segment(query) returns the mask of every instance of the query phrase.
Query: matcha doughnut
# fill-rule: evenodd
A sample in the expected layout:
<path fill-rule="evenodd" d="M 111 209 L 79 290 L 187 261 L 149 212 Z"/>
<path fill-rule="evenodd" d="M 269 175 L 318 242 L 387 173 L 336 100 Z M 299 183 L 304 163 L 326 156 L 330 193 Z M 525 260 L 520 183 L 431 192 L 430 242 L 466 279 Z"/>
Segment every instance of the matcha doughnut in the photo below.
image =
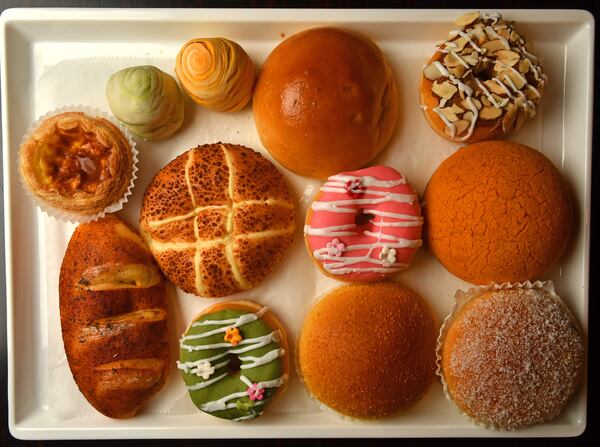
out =
<path fill-rule="evenodd" d="M 193 402 L 200 410 L 213 416 L 234 421 L 249 420 L 261 415 L 274 397 L 285 390 L 289 371 L 289 360 L 286 333 L 281 324 L 267 308 L 248 301 L 232 301 L 217 304 L 206 309 L 196 317 L 180 340 L 180 359 L 177 363 Z"/>

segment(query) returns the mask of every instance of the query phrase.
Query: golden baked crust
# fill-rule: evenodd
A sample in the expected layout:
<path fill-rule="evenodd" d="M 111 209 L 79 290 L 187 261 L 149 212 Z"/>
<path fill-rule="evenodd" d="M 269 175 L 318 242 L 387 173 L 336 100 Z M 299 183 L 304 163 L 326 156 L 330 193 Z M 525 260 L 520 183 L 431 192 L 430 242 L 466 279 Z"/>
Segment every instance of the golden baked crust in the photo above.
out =
<path fill-rule="evenodd" d="M 146 190 L 140 215 L 141 231 L 159 265 L 167 277 L 186 292 L 205 297 L 225 296 L 254 287 L 267 275 L 282 258 L 292 241 L 295 227 L 294 207 L 289 190 L 282 176 L 272 164 L 258 153 L 242 146 L 219 143 L 190 149 L 165 166 L 155 177 Z"/>
<path fill-rule="evenodd" d="M 433 380 L 435 369 L 435 350 L 437 326 L 429 305 L 417 294 L 405 286 L 395 283 L 352 284 L 337 288 L 321 299 L 307 315 L 299 338 L 298 353 L 300 371 L 307 387 L 314 397 L 329 407 L 343 414 L 356 418 L 371 419 L 393 414 L 416 403 L 424 396 Z"/>
<path fill-rule="evenodd" d="M 19 157 L 21 174 L 27 186 L 33 194 L 53 207 L 69 212 L 85 215 L 92 215 L 100 212 L 123 196 L 130 184 L 133 160 L 130 145 L 119 129 L 109 121 L 100 117 L 92 117 L 80 112 L 65 112 L 45 119 L 26 141 L 20 147 Z"/>
<path fill-rule="evenodd" d="M 465 304 L 452 316 L 441 347 L 441 370 L 449 395 L 457 406 L 468 415 L 486 426 L 505 429 L 515 429 L 552 419 L 560 412 L 574 391 L 581 377 L 584 358 L 584 343 L 578 327 L 563 303 L 547 291 L 532 289 L 513 289 L 487 292 L 473 298 Z"/>
<path fill-rule="evenodd" d="M 61 267 L 59 285 L 61 326 L 66 355 L 76 383 L 88 401 L 100 412 L 109 417 L 124 418 L 135 416 L 143 402 L 160 390 L 166 381 L 169 369 L 169 351 L 167 337 L 167 305 L 164 279 L 142 239 L 132 230 L 116 217 L 108 216 L 95 222 L 79 225 L 70 240 Z"/>
<path fill-rule="evenodd" d="M 265 61 L 258 78 L 253 97 L 253 107 L 257 129 L 262 143 L 281 164 L 297 174 L 309 177 L 324 178 L 335 173 L 357 169 L 372 160 L 389 141 L 395 126 L 398 108 L 397 89 L 392 71 L 383 53 L 373 41 L 355 32 L 337 28 L 314 28 L 291 36 L 278 45 Z"/>
<path fill-rule="evenodd" d="M 423 202 L 425 243 L 447 270 L 459 277 L 474 284 L 480 284 L 524 281 L 536 278 L 558 259 L 566 247 L 571 233 L 573 210 L 568 191 L 558 171 L 549 160 L 536 150 L 514 142 L 493 140 L 471 144 L 462 148 L 443 162 L 434 173 L 426 189 Z"/>

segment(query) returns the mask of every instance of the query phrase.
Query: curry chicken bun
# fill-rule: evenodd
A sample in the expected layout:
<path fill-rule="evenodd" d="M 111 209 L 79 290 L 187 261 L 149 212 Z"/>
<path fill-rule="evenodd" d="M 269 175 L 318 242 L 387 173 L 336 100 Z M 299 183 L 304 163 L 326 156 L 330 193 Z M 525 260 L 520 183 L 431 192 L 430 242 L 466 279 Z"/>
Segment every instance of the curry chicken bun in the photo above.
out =
<path fill-rule="evenodd" d="M 398 95 L 393 73 L 381 49 L 370 39 L 356 32 L 338 28 L 326 27 L 309 29 L 291 36 L 279 44 L 268 57 L 260 72 L 253 98 L 255 121 L 261 141 L 275 159 L 286 168 L 302 176 L 324 179 L 335 173 L 354 170 L 364 166 L 376 156 L 389 140 L 393 132 L 398 112 Z"/>

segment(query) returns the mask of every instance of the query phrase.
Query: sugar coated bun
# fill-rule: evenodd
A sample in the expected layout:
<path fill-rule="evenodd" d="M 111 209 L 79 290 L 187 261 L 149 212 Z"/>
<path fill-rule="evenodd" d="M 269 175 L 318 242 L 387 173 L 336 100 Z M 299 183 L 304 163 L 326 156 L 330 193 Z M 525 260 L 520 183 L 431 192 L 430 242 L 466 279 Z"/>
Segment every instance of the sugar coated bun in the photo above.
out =
<path fill-rule="evenodd" d="M 375 157 L 391 137 L 397 118 L 397 91 L 392 71 L 384 55 L 377 45 L 367 37 L 352 31 L 336 28 L 314 28 L 293 35 L 278 45 L 269 56 L 261 69 L 253 97 L 253 107 L 257 129 L 262 143 L 283 166 L 300 175 L 323 179 L 330 175 L 362 167 Z"/>
<path fill-rule="evenodd" d="M 281 260 L 292 242 L 295 226 L 294 207 L 288 187 L 280 172 L 265 158 L 251 149 L 242 146 L 224 143 L 202 145 L 188 150 L 169 163 L 158 172 L 146 190 L 143 200 L 140 218 L 140 231 L 161 269 L 172 282 L 186 292 L 205 297 L 217 297 L 229 295 L 252 288 L 265 278 Z"/>
<path fill-rule="evenodd" d="M 554 294 L 546 290 L 517 288 L 508 290 L 488 291 L 472 298 L 459 308 L 445 325 L 445 336 L 442 340 L 440 370 L 449 397 L 461 410 L 476 421 L 490 427 L 504 429 L 515 429 L 549 420 L 558 415 L 576 388 L 582 372 L 584 353 L 583 339 L 573 318 L 563 302 Z"/>
<path fill-rule="evenodd" d="M 355 171 L 341 173 L 330 177 L 321 188 L 308 211 L 304 230 L 306 246 L 310 255 L 325 275 L 349 282 L 368 282 L 380 280 L 394 273 L 409 267 L 416 250 L 422 245 L 421 228 L 423 221 L 417 195 L 404 176 L 393 168 L 385 166 L 375 166 Z"/>
<path fill-rule="evenodd" d="M 396 413 L 413 405 L 425 395 L 435 375 L 435 344 L 437 326 L 428 304 L 417 294 L 404 285 L 389 283 L 354 284 L 337 288 L 326 295 L 316 304 L 305 319 L 298 343 L 298 360 L 300 373 L 310 393 L 323 404 L 339 413 L 353 418 L 372 419 Z"/>
<path fill-rule="evenodd" d="M 213 416 L 238 422 L 250 420 L 260 416 L 276 397 L 286 391 L 289 374 L 289 352 L 286 331 L 282 324 L 268 308 L 249 301 L 229 301 L 216 304 L 202 311 L 190 325 L 180 340 L 180 359 L 177 363 L 193 403 L 202 411 Z"/>
<path fill-rule="evenodd" d="M 568 191 L 559 173 L 550 160 L 539 152 L 527 146 L 509 141 L 484 141 L 461 148 L 443 162 L 434 173 L 424 195 L 425 240 L 430 249 L 447 270 L 459 277 L 474 284 L 480 284 L 524 281 L 538 277 L 560 257 L 568 242 L 572 226 L 573 210 Z"/>
<path fill-rule="evenodd" d="M 447 38 L 437 44 L 437 50 L 422 70 L 419 88 L 421 107 L 428 122 L 439 135 L 451 141 L 470 143 L 495 138 L 519 130 L 526 120 L 535 116 L 538 103 L 541 99 L 547 78 L 542 70 L 540 59 L 534 55 L 532 43 L 514 29 L 514 22 L 504 20 L 499 13 L 485 14 L 473 12 L 460 17 L 456 22 L 456 29 L 450 31 Z"/>

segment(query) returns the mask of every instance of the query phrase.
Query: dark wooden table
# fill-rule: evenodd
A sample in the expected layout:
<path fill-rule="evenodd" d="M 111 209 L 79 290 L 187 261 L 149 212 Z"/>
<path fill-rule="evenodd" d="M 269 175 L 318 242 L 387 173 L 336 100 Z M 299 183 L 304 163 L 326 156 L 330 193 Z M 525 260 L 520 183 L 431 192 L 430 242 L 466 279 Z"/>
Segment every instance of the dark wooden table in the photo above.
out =
<path fill-rule="evenodd" d="M 595 324 L 600 322 L 600 304 L 596 303 L 599 288 L 597 258 L 599 237 L 592 232 L 591 237 L 589 316 L 588 414 L 586 431 L 579 438 L 553 439 L 521 439 L 517 438 L 491 439 L 454 439 L 358 440 L 188 440 L 68 441 L 20 441 L 13 438 L 8 430 L 7 399 L 6 316 L 6 308 L 3 299 L 0 305 L 0 447 L 17 445 L 46 446 L 95 446 L 104 445 L 153 446 L 178 446 L 273 445 L 308 445 L 312 446 L 395 445 L 426 446 L 439 445 L 476 446 L 589 446 L 600 441 L 598 410 L 599 404 L 591 397 L 596 395 L 597 388 L 595 376 L 599 374 L 597 355 L 598 342 L 591 342 L 596 335 Z M 12 0 L 0 0 L 0 11 L 14 7 L 87 7 L 204 8 L 226 7 L 247 8 L 456 8 L 479 9 L 585 9 L 592 12 L 597 22 L 600 17 L 600 2 L 572 1 L 488 0 L 456 2 L 437 0 L 409 1 L 377 0 L 314 0 L 310 1 L 290 0 L 202 0 L 197 1 L 179 0 L 34 0 L 19 1 Z M 598 176 L 592 186 L 592 226 L 596 221 L 600 204 L 598 189 Z M 4 298 L 4 247 L 3 234 L 0 238 L 0 292 Z M 600 122 L 600 88 L 596 82 L 594 113 L 596 123 Z M 598 81 L 599 44 L 596 38 L 595 55 L 595 81 Z M 600 154 L 596 154 L 591 171 L 600 176 Z M 599 150 L 599 128 L 594 128 L 593 151 Z"/>

